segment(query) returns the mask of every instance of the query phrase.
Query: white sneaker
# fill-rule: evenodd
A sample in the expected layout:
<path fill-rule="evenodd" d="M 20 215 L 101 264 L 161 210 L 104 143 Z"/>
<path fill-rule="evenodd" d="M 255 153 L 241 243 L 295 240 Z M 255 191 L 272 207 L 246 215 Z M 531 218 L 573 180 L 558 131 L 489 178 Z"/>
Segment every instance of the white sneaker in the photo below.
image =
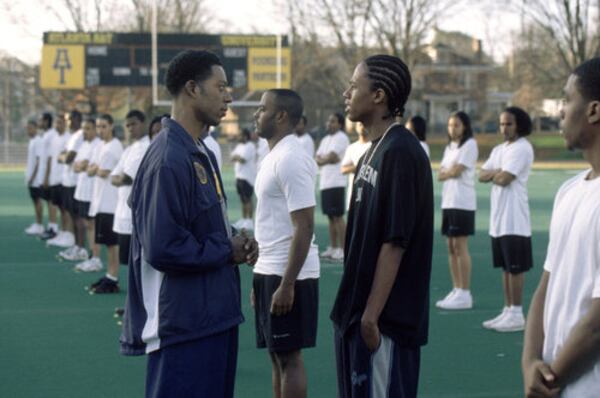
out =
<path fill-rule="evenodd" d="M 482 322 L 482 326 L 487 329 L 493 329 L 495 325 L 502 321 L 503 318 L 508 315 L 509 309 L 508 307 L 504 307 L 501 313 L 497 316 L 493 318 L 486 321 Z"/>
<path fill-rule="evenodd" d="M 441 306 L 445 303 L 449 301 L 457 294 L 458 290 L 457 288 L 453 288 L 443 299 L 437 301 L 436 303 L 436 307 L 441 308 L 443 308 Z"/>
<path fill-rule="evenodd" d="M 76 246 L 72 246 L 68 248 L 59 252 L 58 255 L 64 259 L 69 259 L 66 257 L 73 255 L 71 254 L 75 253 L 73 252 L 79 248 Z"/>
<path fill-rule="evenodd" d="M 343 261 L 344 259 L 344 254 L 343 249 L 339 248 L 335 248 L 332 253 L 330 257 L 332 260 L 337 261 Z"/>
<path fill-rule="evenodd" d="M 25 229 L 25 233 L 28 235 L 38 235 L 44 232 L 44 228 L 43 225 L 35 223 L 34 223 Z"/>
<path fill-rule="evenodd" d="M 520 312 L 507 311 L 509 312 L 506 316 L 493 326 L 493 330 L 500 332 L 514 332 L 523 331 L 525 328 L 525 316 Z"/>
<path fill-rule="evenodd" d="M 81 248 L 76 246 L 74 246 L 74 250 L 70 253 L 61 256 L 66 260 L 73 261 L 83 260 L 87 260 L 89 257 L 87 250 L 85 248 Z"/>
<path fill-rule="evenodd" d="M 439 308 L 449 310 L 456 310 L 471 309 L 473 306 L 473 300 L 470 291 L 459 290 L 456 294 L 447 301 L 440 303 Z"/>
<path fill-rule="evenodd" d="M 321 252 L 320 256 L 324 258 L 331 258 L 332 255 L 335 249 L 329 246 L 328 246 L 326 250 L 322 252 Z"/>
<path fill-rule="evenodd" d="M 101 260 L 97 257 L 92 257 L 88 262 L 86 266 L 82 271 L 87 272 L 95 272 L 100 271 L 103 269 L 103 265 Z"/>
<path fill-rule="evenodd" d="M 52 246 L 63 247 L 67 248 L 73 246 L 75 243 L 74 235 L 70 232 L 66 231 L 62 231 L 54 238 L 50 239 L 47 241 L 47 245 Z"/>

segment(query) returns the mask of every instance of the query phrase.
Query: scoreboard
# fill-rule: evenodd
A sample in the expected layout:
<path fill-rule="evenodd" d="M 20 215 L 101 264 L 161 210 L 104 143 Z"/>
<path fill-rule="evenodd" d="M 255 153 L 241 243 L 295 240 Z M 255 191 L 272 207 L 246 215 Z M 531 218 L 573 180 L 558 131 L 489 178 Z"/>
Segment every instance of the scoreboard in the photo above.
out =
<path fill-rule="evenodd" d="M 151 33 L 71 32 L 45 32 L 40 71 L 40 88 L 45 89 L 82 89 L 95 86 L 152 86 Z M 179 52 L 190 49 L 210 50 L 221 58 L 231 87 L 237 92 L 245 92 L 275 88 L 277 83 L 277 35 L 217 35 L 195 34 L 162 34 L 157 35 L 158 81 L 162 84 L 168 62 Z M 281 36 L 280 87 L 287 88 L 291 87 L 291 56 L 287 36 Z"/>

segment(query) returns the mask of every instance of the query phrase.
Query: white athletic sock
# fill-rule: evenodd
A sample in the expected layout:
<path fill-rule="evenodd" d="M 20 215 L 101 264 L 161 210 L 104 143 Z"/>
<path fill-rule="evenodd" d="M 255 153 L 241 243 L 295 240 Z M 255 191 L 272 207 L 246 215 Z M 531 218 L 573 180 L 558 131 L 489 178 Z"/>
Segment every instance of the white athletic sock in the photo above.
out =
<path fill-rule="evenodd" d="M 48 223 L 48 224 L 47 228 L 53 230 L 54 232 L 58 232 L 58 225 L 55 223 Z"/>
<path fill-rule="evenodd" d="M 118 278 L 115 277 L 107 273 L 106 275 L 105 275 L 107 279 L 112 280 L 110 281 L 118 282 Z"/>
<path fill-rule="evenodd" d="M 521 314 L 523 313 L 523 309 L 522 306 L 514 306 L 514 305 L 509 308 L 509 309 L 512 313 L 519 314 L 519 313 Z"/>

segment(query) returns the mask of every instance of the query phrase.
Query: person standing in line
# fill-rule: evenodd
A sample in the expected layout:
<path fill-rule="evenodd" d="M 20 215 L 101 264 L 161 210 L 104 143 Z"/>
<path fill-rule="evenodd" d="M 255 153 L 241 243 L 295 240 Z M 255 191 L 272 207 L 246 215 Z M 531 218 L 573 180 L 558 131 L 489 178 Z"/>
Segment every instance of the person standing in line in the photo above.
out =
<path fill-rule="evenodd" d="M 525 332 L 522 361 L 525 397 L 595 398 L 600 390 L 600 137 L 600 57 L 595 57 L 577 66 L 569 77 L 563 90 L 564 96 L 560 111 L 560 127 L 567 146 L 570 150 L 581 150 L 584 160 L 592 166 L 566 181 L 560 188 L 555 197 L 549 231 L 549 240 L 543 273 L 530 305 Z"/>
<path fill-rule="evenodd" d="M 502 282 L 504 297 L 504 306 L 502 312 L 492 319 L 483 322 L 483 327 L 501 332 L 509 332 L 522 331 L 525 326 L 522 303 L 525 274 L 533 265 L 530 215 L 527 188 L 527 183 L 534 158 L 533 147 L 525 137 L 532 133 L 532 121 L 525 111 L 517 107 L 508 107 L 500 114 L 500 131 L 504 138 L 504 142 L 493 149 L 488 159 L 482 167 L 479 176 L 479 182 L 492 183 L 489 233 L 491 238 L 493 262 L 494 267 L 503 269 Z"/>
<path fill-rule="evenodd" d="M 48 160 L 50 156 L 50 147 L 55 136 L 59 134 L 57 132 L 53 127 L 53 119 L 52 114 L 46 112 L 42 114 L 39 120 L 39 127 L 42 132 L 42 150 L 40 158 L 40 166 L 36 178 L 42 190 L 42 199 L 46 201 L 48 212 L 48 223 L 44 232 L 38 236 L 43 241 L 54 238 L 58 234 L 59 230 L 57 222 L 57 208 L 53 204 L 51 199 L 50 190 L 47 179 L 47 174 L 46 170 L 48 166 Z"/>
<path fill-rule="evenodd" d="M 108 255 L 107 264 L 107 273 L 88 287 L 89 293 L 96 294 L 119 293 L 118 281 L 119 271 L 119 256 L 118 235 L 113 230 L 114 218 L 118 195 L 117 188 L 110 183 L 109 176 L 121 158 L 123 151 L 123 147 L 121 143 L 114 135 L 112 115 L 102 114 L 96 120 L 96 125 L 102 141 L 97 158 L 87 168 L 88 175 L 94 177 L 93 193 L 89 213 L 94 217 L 95 231 L 95 244 L 106 246 Z"/>
<path fill-rule="evenodd" d="M 254 268 L 253 288 L 257 347 L 268 349 L 272 365 L 273 396 L 278 397 L 307 397 L 307 379 L 301 350 L 316 345 L 318 313 L 318 285 L 320 270 L 318 248 L 314 242 L 314 212 L 316 201 L 314 188 L 316 181 L 317 166 L 312 156 L 298 149 L 301 140 L 294 134 L 294 127 L 303 114 L 303 101 L 295 91 L 284 89 L 271 89 L 263 94 L 259 107 L 255 114 L 256 130 L 260 136 L 268 141 L 270 151 L 265 157 L 256 180 L 257 207 L 256 218 L 256 237 L 261 255 Z"/>
<path fill-rule="evenodd" d="M 254 229 L 253 220 L 253 206 L 252 197 L 254 193 L 254 186 L 257 172 L 256 167 L 256 146 L 251 140 L 251 133 L 249 129 L 243 128 L 240 134 L 238 143 L 231 154 L 231 160 L 234 164 L 234 172 L 236 180 L 236 189 L 242 205 L 242 217 L 234 226 L 238 229 L 244 229 L 249 230 Z"/>
<path fill-rule="evenodd" d="M 95 242 L 95 226 L 94 219 L 89 214 L 90 203 L 93 195 L 94 177 L 87 176 L 87 168 L 93 161 L 94 155 L 98 153 L 102 140 L 97 137 L 96 126 L 96 122 L 94 118 L 86 118 L 82 124 L 82 128 L 84 135 L 84 141 L 79 150 L 73 162 L 73 169 L 77 176 L 77 182 L 74 196 L 76 212 L 76 217 L 74 221 L 77 225 L 76 245 L 80 249 L 64 257 L 68 260 L 81 262 L 75 265 L 75 270 L 87 272 L 98 271 L 102 269 L 102 264 L 100 258 L 100 248 Z M 91 258 L 85 247 L 86 233 L 87 235 L 88 245 L 91 252 Z"/>
<path fill-rule="evenodd" d="M 121 339 L 121 353 L 125 355 L 148 355 L 146 378 L 146 397 L 182 397 L 191 398 L 212 397 L 233 398 L 238 346 L 238 325 L 243 321 L 238 263 L 254 264 L 258 256 L 257 242 L 243 235 L 234 235 L 227 216 L 226 199 L 216 158 L 203 142 L 208 126 L 218 125 L 232 102 L 225 72 L 219 58 L 211 52 L 187 50 L 178 54 L 169 63 L 165 77 L 166 87 L 173 100 L 171 118 L 162 119 L 162 130 L 154 139 L 140 165 L 129 201 L 133 216 L 127 296 Z"/>
<path fill-rule="evenodd" d="M 376 55 L 367 58 L 356 67 L 348 88 L 344 93 L 347 115 L 351 121 L 363 123 L 372 147 L 361 159 L 354 181 L 345 247 L 344 270 L 331 315 L 335 330 L 335 346 L 339 397 L 416 398 L 420 364 L 420 347 L 427 343 L 429 314 L 429 296 L 433 239 L 433 186 L 430 162 L 414 136 L 395 120 L 403 114 L 405 105 L 411 90 L 411 79 L 409 69 L 399 58 L 387 55 Z"/>
<path fill-rule="evenodd" d="M 453 288 L 443 299 L 436 302 L 438 308 L 449 310 L 460 310 L 473 308 L 473 300 L 470 288 L 472 263 L 468 247 L 468 237 L 475 234 L 476 193 L 475 188 L 475 172 L 478 155 L 477 143 L 473 136 L 470 119 L 466 113 L 459 111 L 450 116 L 448 122 L 448 134 L 449 142 L 445 149 L 438 176 L 438 180 L 443 182 L 442 193 L 442 234 L 447 237 L 448 255 L 449 266 Z"/>
<path fill-rule="evenodd" d="M 38 133 L 37 124 L 35 120 L 30 120 L 27 124 L 27 134 L 29 138 L 27 157 L 27 161 L 25 173 L 25 182 L 34 207 L 35 222 L 25 229 L 26 235 L 39 235 L 44 232 L 43 221 L 43 208 L 41 200 L 42 196 L 41 187 L 37 177 L 40 170 L 40 160 L 43 155 L 43 142 L 42 138 Z"/>
<path fill-rule="evenodd" d="M 346 224 L 344 220 L 345 206 L 345 193 L 346 179 L 341 170 L 341 161 L 349 144 L 349 140 L 343 129 L 345 122 L 344 116 L 338 113 L 329 116 L 327 123 L 327 129 L 328 135 L 322 139 L 316 154 L 316 162 L 320 169 L 319 188 L 321 192 L 322 212 L 328 217 L 329 231 L 329 245 L 326 250 L 321 253 L 322 257 L 342 262 L 344 254 L 343 248 Z"/>
<path fill-rule="evenodd" d="M 303 148 L 304 148 L 311 158 L 315 156 L 315 149 L 314 140 L 306 130 L 307 124 L 307 118 L 303 114 L 298 123 L 295 127 L 295 133 L 299 139 Z"/>
<path fill-rule="evenodd" d="M 356 169 L 360 159 L 372 144 L 366 139 L 364 127 L 361 125 L 357 127 L 356 133 L 357 131 L 358 140 L 348 146 L 342 159 L 341 164 L 341 170 L 343 174 L 348 175 L 348 186 L 346 194 L 346 209 L 349 209 L 353 183 Z"/>
<path fill-rule="evenodd" d="M 427 125 L 426 120 L 422 117 L 417 115 L 410 118 L 406 123 L 405 127 L 415 135 L 419 140 L 422 147 L 426 153 L 430 159 L 430 150 L 428 145 L 426 141 L 426 135 Z"/>

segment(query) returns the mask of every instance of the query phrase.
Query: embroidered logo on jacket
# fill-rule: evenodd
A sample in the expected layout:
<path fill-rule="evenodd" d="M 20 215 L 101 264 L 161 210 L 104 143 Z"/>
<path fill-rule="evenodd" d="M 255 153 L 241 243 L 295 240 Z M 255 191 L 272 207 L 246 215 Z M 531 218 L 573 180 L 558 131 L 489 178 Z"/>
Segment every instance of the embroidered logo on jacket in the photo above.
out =
<path fill-rule="evenodd" d="M 197 162 L 193 162 L 194 167 L 196 174 L 197 177 L 201 184 L 205 185 L 208 181 L 207 177 L 207 173 L 205 169 L 201 164 Z"/>

